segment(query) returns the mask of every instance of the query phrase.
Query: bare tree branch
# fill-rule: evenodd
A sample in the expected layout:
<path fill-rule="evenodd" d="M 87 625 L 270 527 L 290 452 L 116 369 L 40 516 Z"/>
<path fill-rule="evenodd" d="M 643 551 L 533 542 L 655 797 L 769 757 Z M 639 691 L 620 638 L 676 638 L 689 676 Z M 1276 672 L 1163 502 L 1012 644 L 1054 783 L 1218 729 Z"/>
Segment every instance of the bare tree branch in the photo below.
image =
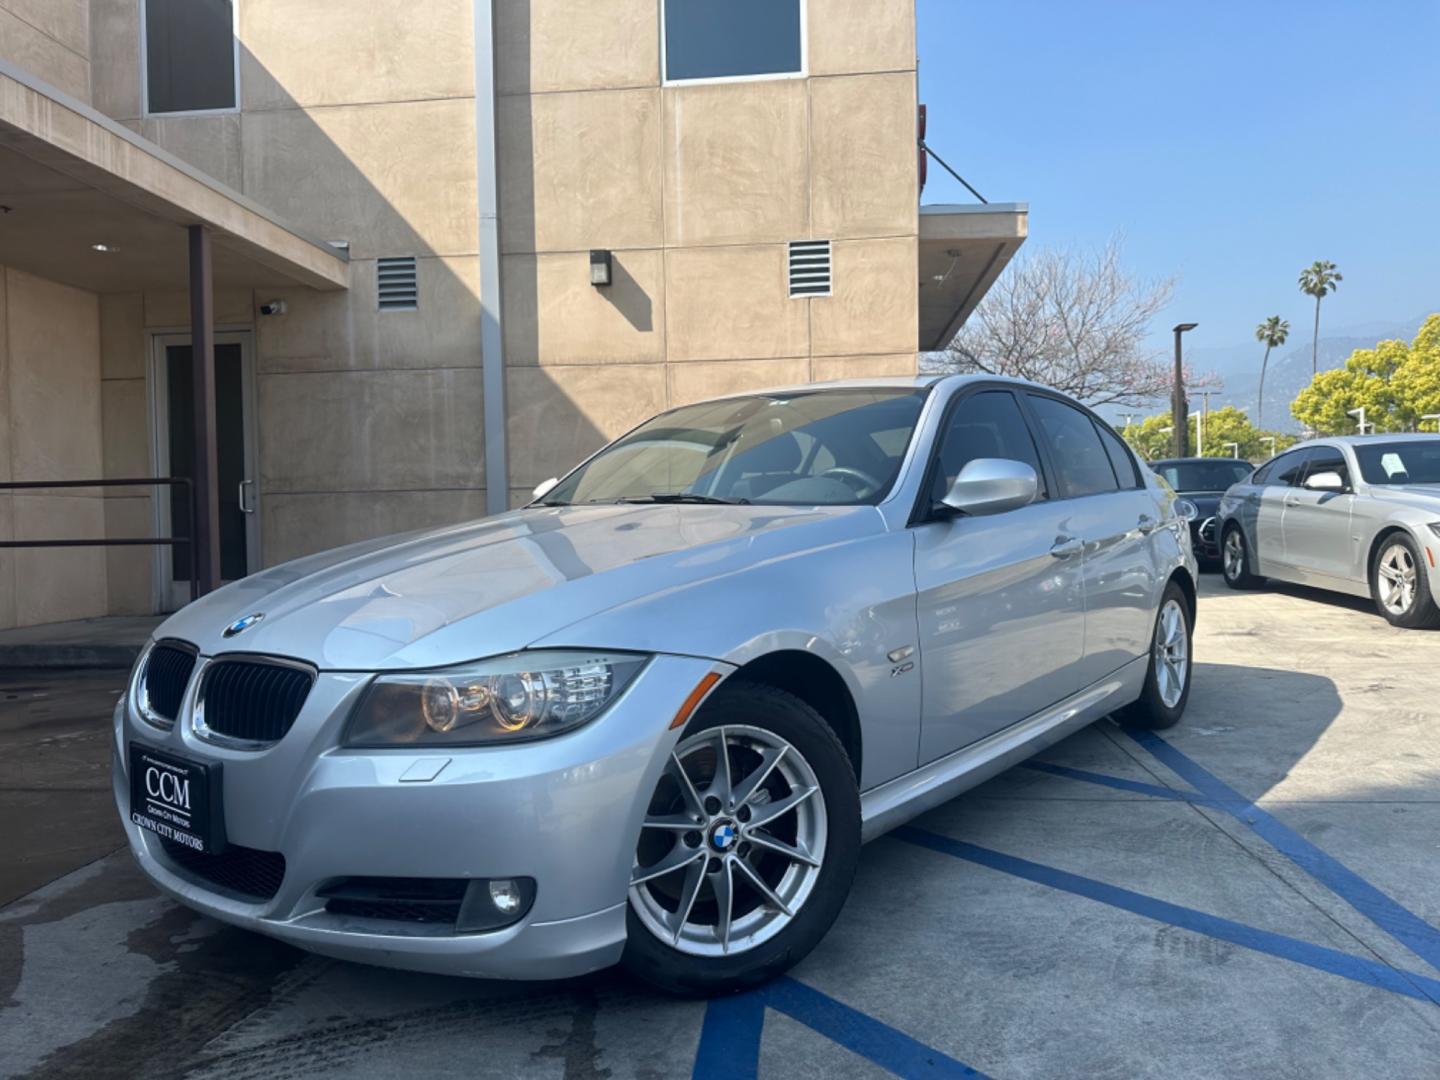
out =
<path fill-rule="evenodd" d="M 1113 405 L 1140 406 L 1169 396 L 1174 370 L 1163 354 L 1143 348 L 1152 321 L 1171 300 L 1174 279 L 1149 282 L 1136 279 L 1121 267 L 1119 242 L 1113 240 L 1094 254 L 1049 249 L 1024 257 L 1003 274 L 944 353 L 927 361 L 928 371 L 995 374 L 1024 378 L 1059 389 L 1092 406 Z M 1187 386 L 1203 386 L 1207 380 L 1187 376 Z"/>

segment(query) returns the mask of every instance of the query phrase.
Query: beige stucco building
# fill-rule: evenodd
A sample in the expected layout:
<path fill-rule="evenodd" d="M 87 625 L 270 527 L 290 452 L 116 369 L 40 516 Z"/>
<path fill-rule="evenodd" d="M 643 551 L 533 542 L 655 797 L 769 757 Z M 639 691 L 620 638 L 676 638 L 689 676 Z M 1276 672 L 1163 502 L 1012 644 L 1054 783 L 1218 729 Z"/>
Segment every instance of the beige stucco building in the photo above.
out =
<path fill-rule="evenodd" d="M 1022 204 L 920 208 L 914 0 L 329 0 L 0 0 L 0 482 L 190 475 L 195 458 L 192 349 L 192 236 L 202 227 L 212 250 L 217 512 L 221 570 L 226 578 L 349 540 L 471 518 L 513 503 L 629 426 L 665 407 L 745 387 L 914 371 L 918 352 L 944 344 L 1026 237 Z M 186 596 L 188 551 L 135 547 L 0 550 L 0 626 L 168 609 Z M 0 491 L 0 540 L 186 535 L 185 491 L 139 487 Z M 609 284 L 592 284 L 592 261 L 608 268 Z"/>

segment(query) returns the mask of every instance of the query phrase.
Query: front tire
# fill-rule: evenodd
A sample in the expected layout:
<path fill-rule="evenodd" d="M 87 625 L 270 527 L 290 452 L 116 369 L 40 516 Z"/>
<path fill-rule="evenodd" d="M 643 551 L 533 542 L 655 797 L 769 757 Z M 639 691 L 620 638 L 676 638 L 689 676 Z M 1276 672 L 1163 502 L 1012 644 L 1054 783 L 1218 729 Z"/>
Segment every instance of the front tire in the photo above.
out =
<path fill-rule="evenodd" d="M 671 756 L 647 808 L 632 872 L 623 965 L 636 976 L 673 993 L 708 995 L 743 990 L 775 978 L 808 954 L 829 930 L 848 896 L 858 862 L 860 827 L 858 785 L 848 756 L 832 729 L 816 711 L 795 696 L 769 686 L 741 681 L 722 686 L 691 722 Z"/>
<path fill-rule="evenodd" d="M 1250 590 L 1260 587 L 1265 580 L 1252 571 L 1252 556 L 1242 528 L 1237 523 L 1231 523 L 1226 529 L 1223 535 L 1221 550 L 1222 571 L 1226 583 L 1230 588 L 1238 590 Z"/>
<path fill-rule="evenodd" d="M 1426 566 L 1414 541 L 1405 533 L 1394 533 L 1383 540 L 1371 566 L 1371 592 L 1379 613 L 1395 626 L 1408 629 L 1422 629 L 1440 626 L 1440 614 L 1431 591 Z"/>
<path fill-rule="evenodd" d="M 1119 719 L 1129 725 L 1156 730 L 1173 727 L 1183 716 L 1190 692 L 1193 668 L 1193 633 L 1194 617 L 1187 595 L 1178 583 L 1172 580 L 1166 587 L 1155 622 L 1149 665 L 1141 697 L 1119 713 Z"/>

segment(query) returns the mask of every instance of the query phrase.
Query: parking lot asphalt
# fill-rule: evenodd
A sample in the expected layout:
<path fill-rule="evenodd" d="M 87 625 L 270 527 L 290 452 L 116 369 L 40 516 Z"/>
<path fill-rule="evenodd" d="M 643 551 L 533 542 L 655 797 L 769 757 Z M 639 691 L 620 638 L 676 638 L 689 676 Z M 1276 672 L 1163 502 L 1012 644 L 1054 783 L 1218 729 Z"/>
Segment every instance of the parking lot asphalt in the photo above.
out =
<path fill-rule="evenodd" d="M 610 972 L 567 983 L 498 983 L 410 975 L 322 959 L 197 916 L 156 895 L 118 850 L 108 791 L 108 703 L 118 689 L 114 676 L 50 673 L 0 678 L 0 807 L 5 808 L 0 923 L 0 1074 L 42 1077 L 503 1076 L 587 1078 L 919 1076 L 1060 1077 L 1436 1077 L 1440 1068 L 1440 634 L 1393 630 L 1364 603 L 1293 588 L 1234 594 L 1210 576 L 1202 586 L 1194 689 L 1184 723 L 1158 736 L 1126 732 L 1107 720 L 865 848 L 853 895 L 829 937 L 785 979 L 756 993 L 712 1002 L 669 1000 Z"/>

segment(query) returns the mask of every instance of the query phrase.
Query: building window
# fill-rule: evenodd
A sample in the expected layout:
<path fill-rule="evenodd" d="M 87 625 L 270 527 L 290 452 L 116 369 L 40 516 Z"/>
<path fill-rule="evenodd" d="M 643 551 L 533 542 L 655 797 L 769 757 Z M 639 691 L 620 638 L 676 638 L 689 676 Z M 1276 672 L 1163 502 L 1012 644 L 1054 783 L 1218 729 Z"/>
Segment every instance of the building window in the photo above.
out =
<path fill-rule="evenodd" d="M 233 0 L 141 0 L 144 29 L 142 40 L 142 61 L 146 115 L 165 115 L 235 111 L 238 107 L 238 53 Z"/>
<path fill-rule="evenodd" d="M 805 0 L 662 0 L 662 59 L 666 83 L 801 76 L 805 74 Z"/>

